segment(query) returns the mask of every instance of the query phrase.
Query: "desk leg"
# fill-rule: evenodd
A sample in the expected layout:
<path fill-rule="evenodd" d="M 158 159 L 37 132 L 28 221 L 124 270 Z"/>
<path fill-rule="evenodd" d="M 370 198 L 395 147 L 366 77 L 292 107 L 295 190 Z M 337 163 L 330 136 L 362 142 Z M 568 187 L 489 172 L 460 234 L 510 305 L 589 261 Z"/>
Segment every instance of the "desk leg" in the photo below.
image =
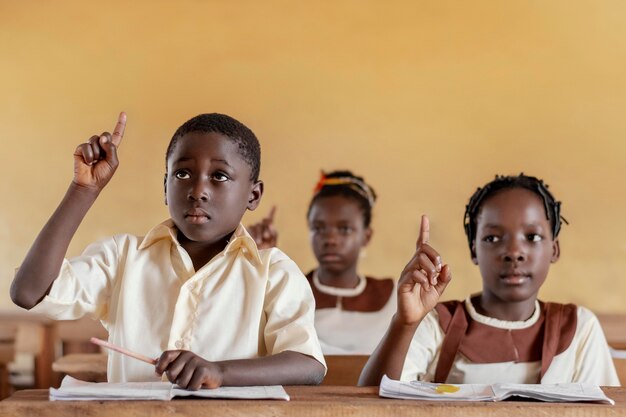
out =
<path fill-rule="evenodd" d="M 52 386 L 57 386 L 57 381 L 53 378 L 52 363 L 54 362 L 56 355 L 56 327 L 54 323 L 49 323 L 42 326 L 40 330 L 40 337 L 41 343 L 39 351 L 35 359 L 35 387 L 38 389 L 47 389 Z"/>

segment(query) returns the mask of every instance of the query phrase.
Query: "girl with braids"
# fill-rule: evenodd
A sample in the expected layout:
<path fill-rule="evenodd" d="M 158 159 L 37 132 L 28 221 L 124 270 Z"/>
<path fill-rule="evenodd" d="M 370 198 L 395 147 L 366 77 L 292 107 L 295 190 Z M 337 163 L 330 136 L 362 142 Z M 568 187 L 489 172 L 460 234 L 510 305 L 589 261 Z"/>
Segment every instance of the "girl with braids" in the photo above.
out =
<path fill-rule="evenodd" d="M 597 318 L 584 307 L 537 301 L 537 293 L 547 277 L 550 264 L 558 260 L 560 253 L 558 237 L 563 219 L 560 214 L 560 206 L 541 179 L 521 174 L 517 176 L 499 176 L 475 192 L 466 207 L 464 222 L 472 261 L 479 267 L 483 282 L 482 292 L 468 297 L 463 301 L 437 302 L 450 277 L 434 265 L 441 265 L 439 258 L 418 247 L 418 259 L 424 252 L 429 260 L 407 265 L 398 284 L 398 309 L 385 336 L 363 370 L 360 385 L 377 385 L 384 374 L 395 379 L 456 383 L 557 383 L 582 382 L 603 385 L 619 385 L 607 343 Z"/>
<path fill-rule="evenodd" d="M 372 209 L 376 199 L 375 191 L 362 179 L 349 171 L 337 171 L 326 174 L 322 173 L 314 191 L 307 215 L 312 248 L 319 265 L 307 274 L 316 302 L 315 326 L 324 354 L 370 354 L 384 333 L 390 320 L 396 309 L 393 279 L 377 279 L 360 275 L 358 271 L 358 262 L 363 249 L 370 241 L 372 234 L 371 224 Z M 260 223 L 249 228 L 252 235 L 260 246 L 275 245 L 277 235 L 272 223 L 273 211 Z"/>

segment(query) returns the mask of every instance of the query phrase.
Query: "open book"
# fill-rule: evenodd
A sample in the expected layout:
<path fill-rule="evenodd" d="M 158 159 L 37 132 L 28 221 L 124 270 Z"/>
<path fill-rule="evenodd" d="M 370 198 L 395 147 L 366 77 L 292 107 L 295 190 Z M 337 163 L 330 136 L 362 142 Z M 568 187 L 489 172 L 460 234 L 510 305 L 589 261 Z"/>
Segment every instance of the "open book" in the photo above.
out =
<path fill-rule="evenodd" d="M 81 381 L 66 375 L 59 389 L 50 388 L 49 400 L 53 401 L 58 400 L 141 400 L 170 400 L 174 397 L 184 397 L 188 396 L 221 399 L 276 399 L 289 401 L 289 397 L 282 386 L 222 387 L 215 389 L 203 389 L 196 391 L 190 391 L 179 387 L 168 382 L 139 382 L 117 383 L 94 383 Z"/>
<path fill-rule="evenodd" d="M 487 384 L 440 384 L 417 381 L 405 382 L 390 379 L 385 375 L 380 383 L 379 395 L 383 397 L 403 399 L 414 399 L 434 401 L 500 401 L 512 397 L 521 397 L 550 402 L 577 402 L 582 401 L 597 402 L 614 405 L 614 401 L 607 397 L 598 385 L 578 383 L 546 384 L 513 384 L 509 383 Z"/>

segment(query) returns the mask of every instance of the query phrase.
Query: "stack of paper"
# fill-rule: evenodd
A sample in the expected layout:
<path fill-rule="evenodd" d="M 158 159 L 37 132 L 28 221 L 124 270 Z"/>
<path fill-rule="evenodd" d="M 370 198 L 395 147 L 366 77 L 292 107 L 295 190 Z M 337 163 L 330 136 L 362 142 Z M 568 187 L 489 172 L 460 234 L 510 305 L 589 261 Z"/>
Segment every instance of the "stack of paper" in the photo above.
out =
<path fill-rule="evenodd" d="M 215 389 L 203 389 L 196 391 L 189 391 L 167 382 L 139 382 L 117 383 L 93 383 L 81 381 L 66 375 L 59 389 L 50 388 L 49 398 L 53 401 L 58 400 L 161 400 L 165 401 L 170 400 L 174 397 L 183 397 L 187 396 L 222 399 L 276 399 L 289 401 L 289 396 L 281 386 L 222 387 Z"/>
<path fill-rule="evenodd" d="M 549 384 L 511 384 L 507 383 L 493 384 L 440 384 L 417 381 L 405 382 L 393 380 L 384 375 L 378 394 L 382 397 L 405 399 L 412 399 L 446 401 L 501 401 L 514 396 L 522 397 L 549 402 L 577 402 L 582 401 L 597 402 L 614 405 L 614 401 L 607 397 L 597 385 L 577 383 Z"/>

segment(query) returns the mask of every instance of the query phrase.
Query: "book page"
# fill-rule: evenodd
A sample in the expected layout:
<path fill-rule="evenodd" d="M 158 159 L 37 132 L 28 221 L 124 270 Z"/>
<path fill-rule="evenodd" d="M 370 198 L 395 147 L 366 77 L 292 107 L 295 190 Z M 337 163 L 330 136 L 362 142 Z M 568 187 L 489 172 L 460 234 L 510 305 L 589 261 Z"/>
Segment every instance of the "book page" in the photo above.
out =
<path fill-rule="evenodd" d="M 440 384 L 417 381 L 406 382 L 393 380 L 384 375 L 380 385 L 379 394 L 382 397 L 405 399 L 415 399 L 441 401 L 495 401 L 495 396 L 490 384 Z"/>
<path fill-rule="evenodd" d="M 65 400 L 160 400 L 165 401 L 170 400 L 174 397 L 196 397 L 230 399 L 276 399 L 289 401 L 289 397 L 282 386 L 221 387 L 216 389 L 203 389 L 196 391 L 185 390 L 170 383 L 158 381 L 154 382 L 101 383 L 84 382 L 66 375 L 59 389 L 50 388 L 49 397 L 50 401 Z"/>
<path fill-rule="evenodd" d="M 595 401 L 614 405 L 614 401 L 606 396 L 599 386 L 591 384 L 575 383 L 547 384 L 516 384 L 502 383 L 500 384 L 493 384 L 493 389 L 495 396 L 499 399 L 505 399 L 513 396 L 517 396 L 550 402 L 565 402 L 588 401 Z"/>
<path fill-rule="evenodd" d="M 221 387 L 214 389 L 203 389 L 195 391 L 190 391 L 176 386 L 172 391 L 172 396 L 177 397 L 185 397 L 190 396 L 195 397 L 210 398 L 233 399 L 273 399 L 289 401 L 289 396 L 286 392 L 283 387 L 279 385 L 273 386 L 254 386 L 232 387 Z"/>

